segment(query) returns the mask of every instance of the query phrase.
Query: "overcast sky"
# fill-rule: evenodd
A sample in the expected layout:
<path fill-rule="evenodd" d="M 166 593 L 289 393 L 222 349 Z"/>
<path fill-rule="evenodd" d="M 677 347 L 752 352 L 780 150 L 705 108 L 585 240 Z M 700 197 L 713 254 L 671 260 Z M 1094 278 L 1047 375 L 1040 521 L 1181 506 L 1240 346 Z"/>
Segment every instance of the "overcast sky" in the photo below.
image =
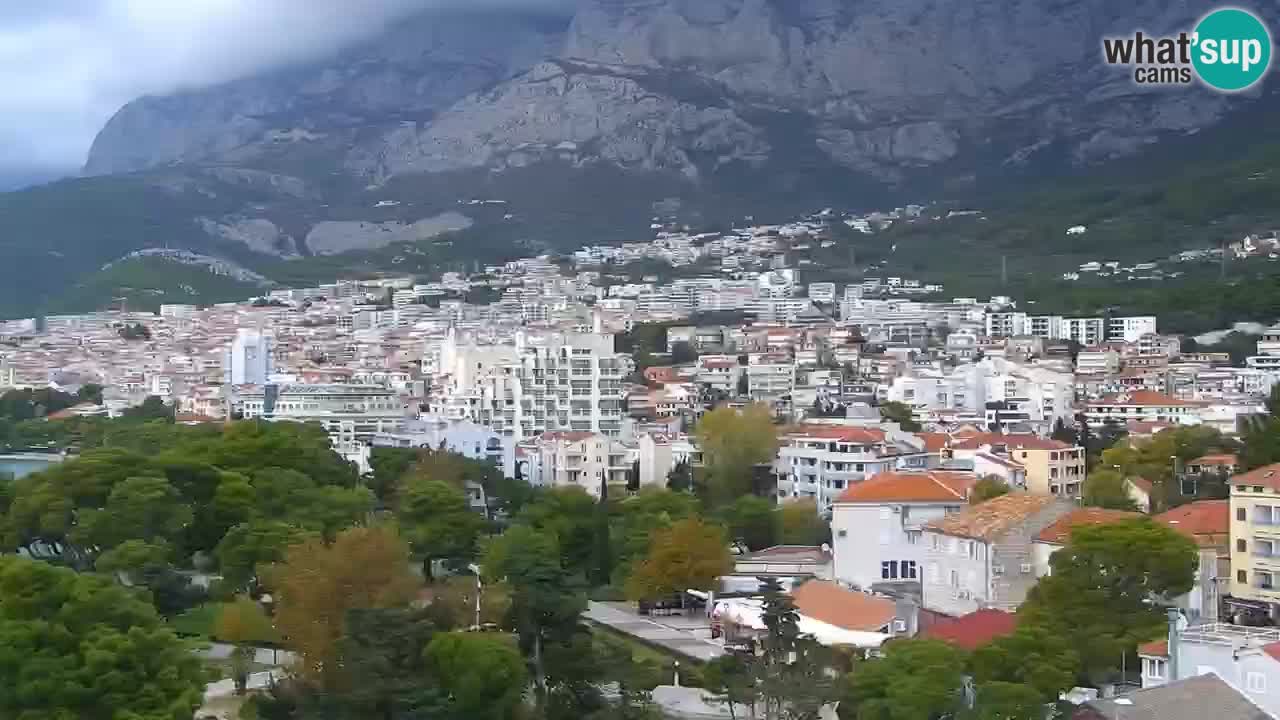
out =
<path fill-rule="evenodd" d="M 293 62 L 317 58 L 370 37 L 413 12 L 451 2 L 473 8 L 477 0 L 0 0 L 0 186 L 6 178 L 72 173 L 82 165 L 95 133 L 121 105 L 141 95 L 166 93 L 176 89 L 214 84 Z M 481 0 L 484 5 L 544 4 L 561 0 Z"/>

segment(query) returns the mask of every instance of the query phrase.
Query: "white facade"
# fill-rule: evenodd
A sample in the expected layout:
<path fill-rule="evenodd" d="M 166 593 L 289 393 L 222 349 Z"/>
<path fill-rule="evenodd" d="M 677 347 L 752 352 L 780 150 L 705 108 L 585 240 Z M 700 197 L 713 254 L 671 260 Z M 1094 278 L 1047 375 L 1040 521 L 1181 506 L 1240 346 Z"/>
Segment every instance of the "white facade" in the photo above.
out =
<path fill-rule="evenodd" d="M 933 369 L 915 371 L 911 374 L 894 378 L 887 391 L 887 399 L 927 411 L 951 410 L 982 414 L 988 402 L 1014 402 L 1035 422 L 1051 422 L 1058 417 L 1069 421 L 1073 416 L 1074 378 L 1069 374 L 1031 365 L 1021 365 L 998 358 L 987 358 L 978 363 L 963 365 L 945 374 Z"/>
<path fill-rule="evenodd" d="M 1116 341 L 1122 341 L 1128 343 L 1135 342 L 1144 335 L 1156 333 L 1157 321 L 1156 316 L 1134 316 L 1132 317 L 1113 317 L 1108 320 L 1107 329 L 1107 340 Z"/>
<path fill-rule="evenodd" d="M 578 487 L 597 499 L 601 497 L 605 484 L 614 488 L 625 488 L 635 461 L 639 459 L 638 451 L 602 434 L 584 433 L 563 433 L 552 432 L 543 435 L 536 440 L 537 461 L 530 482 L 535 485 L 549 487 Z"/>
<path fill-rule="evenodd" d="M 614 437 L 622 435 L 625 406 L 623 379 L 634 366 L 629 356 L 614 352 L 614 335 L 603 333 L 551 333 L 539 335 L 516 334 L 513 344 L 492 344 L 460 339 L 452 329 L 441 348 L 442 388 L 431 397 L 432 412 L 453 419 L 469 419 L 517 440 L 556 431 L 603 433 Z"/>
<path fill-rule="evenodd" d="M 273 371 L 272 351 L 273 347 L 273 339 L 270 335 L 249 329 L 240 329 L 226 353 L 224 362 L 225 382 L 230 385 L 265 385 Z"/>
<path fill-rule="evenodd" d="M 239 393 L 232 401 L 233 410 L 238 410 L 245 419 L 261 418 L 270 421 L 315 422 L 326 428 L 336 452 L 353 461 L 367 457 L 367 449 L 376 434 L 402 430 L 407 420 L 403 402 L 398 395 L 382 387 L 334 384 L 272 384 Z"/>
<path fill-rule="evenodd" d="M 925 467 L 928 459 L 921 442 L 913 436 L 868 428 L 825 426 L 807 427 L 783 438 L 774 466 L 779 498 L 814 498 L 820 512 L 826 512 L 847 487 L 878 473 L 890 470 Z"/>
<path fill-rule="evenodd" d="M 472 459 L 491 462 L 502 469 L 506 477 L 515 477 L 514 442 L 489 428 L 466 421 L 453 421 L 437 416 L 425 416 L 408 422 L 399 430 L 380 432 L 372 436 L 373 447 L 416 448 L 435 450 L 443 449 Z"/>

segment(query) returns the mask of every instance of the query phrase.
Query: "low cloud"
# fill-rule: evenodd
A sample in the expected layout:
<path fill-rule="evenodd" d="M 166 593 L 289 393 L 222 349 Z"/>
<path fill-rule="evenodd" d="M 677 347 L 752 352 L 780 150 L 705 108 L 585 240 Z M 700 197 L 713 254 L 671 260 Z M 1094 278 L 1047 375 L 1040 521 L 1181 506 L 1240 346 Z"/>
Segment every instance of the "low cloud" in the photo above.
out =
<path fill-rule="evenodd" d="M 137 97 L 217 84 L 262 71 L 320 58 L 373 37 L 412 14 L 444 5 L 521 9 L 563 7 L 572 0 L 319 0 L 58 0 L 47 2 L 16 1 L 0 4 L 0 174 L 74 172 L 83 162 L 94 135 L 118 108 Z"/>

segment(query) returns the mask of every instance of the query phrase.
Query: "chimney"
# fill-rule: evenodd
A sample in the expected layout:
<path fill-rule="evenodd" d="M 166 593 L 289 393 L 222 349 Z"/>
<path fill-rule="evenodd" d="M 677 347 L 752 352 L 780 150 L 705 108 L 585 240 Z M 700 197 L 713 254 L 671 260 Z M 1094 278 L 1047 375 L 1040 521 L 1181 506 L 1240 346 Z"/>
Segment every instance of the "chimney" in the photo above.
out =
<path fill-rule="evenodd" d="M 1183 620 L 1179 608 L 1172 607 L 1167 609 L 1168 625 L 1168 682 L 1173 683 L 1180 679 L 1178 672 L 1179 641 L 1180 635 L 1180 624 Z"/>

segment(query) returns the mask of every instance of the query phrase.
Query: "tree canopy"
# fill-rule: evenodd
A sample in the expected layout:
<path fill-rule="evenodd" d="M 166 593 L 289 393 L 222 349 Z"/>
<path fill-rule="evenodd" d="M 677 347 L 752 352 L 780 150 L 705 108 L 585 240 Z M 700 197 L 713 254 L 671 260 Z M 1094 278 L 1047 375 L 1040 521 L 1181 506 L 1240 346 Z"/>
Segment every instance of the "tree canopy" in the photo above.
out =
<path fill-rule="evenodd" d="M 707 524 L 696 518 L 687 518 L 654 533 L 648 555 L 636 566 L 627 582 L 627 595 L 634 600 L 646 600 L 667 597 L 690 588 L 710 589 L 717 578 L 730 572 L 733 566 L 723 528 Z"/>
<path fill-rule="evenodd" d="M 752 491 L 753 468 L 758 464 L 768 463 L 773 460 L 779 445 L 777 434 L 768 407 L 756 403 L 740 411 L 727 407 L 722 407 L 705 414 L 696 425 L 695 434 L 702 450 L 711 499 L 718 505 L 724 505 Z"/>

